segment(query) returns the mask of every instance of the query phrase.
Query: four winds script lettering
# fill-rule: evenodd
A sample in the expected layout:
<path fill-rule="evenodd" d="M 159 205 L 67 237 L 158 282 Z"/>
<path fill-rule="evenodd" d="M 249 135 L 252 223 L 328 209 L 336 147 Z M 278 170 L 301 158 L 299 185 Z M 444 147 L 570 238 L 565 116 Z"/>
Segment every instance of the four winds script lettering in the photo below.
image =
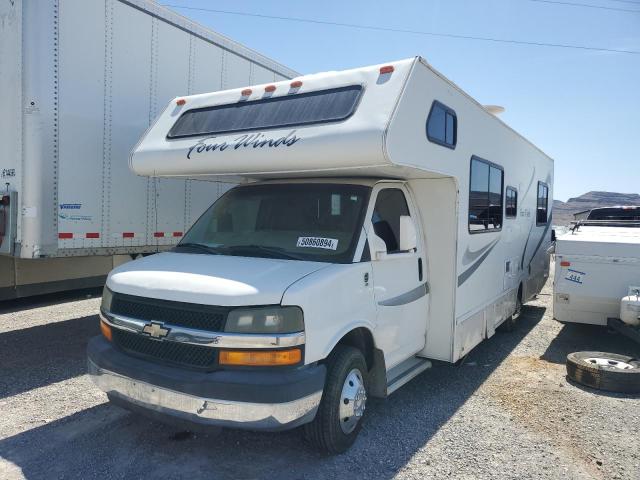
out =
<path fill-rule="evenodd" d="M 207 152 L 223 151 L 229 148 L 236 150 L 243 148 L 268 148 L 289 147 L 301 140 L 296 134 L 296 130 L 293 130 L 285 136 L 277 138 L 268 138 L 264 133 L 244 134 L 235 138 L 230 142 L 225 141 L 221 142 L 214 142 L 215 137 L 210 137 L 200 140 L 189 148 L 187 152 L 187 159 L 191 159 L 193 154 L 201 154 Z"/>

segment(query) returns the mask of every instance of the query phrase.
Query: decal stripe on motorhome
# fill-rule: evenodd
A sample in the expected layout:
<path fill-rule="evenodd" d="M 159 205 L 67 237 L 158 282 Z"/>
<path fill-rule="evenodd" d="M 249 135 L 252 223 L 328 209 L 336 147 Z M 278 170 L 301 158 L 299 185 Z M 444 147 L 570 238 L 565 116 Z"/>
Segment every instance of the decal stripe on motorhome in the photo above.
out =
<path fill-rule="evenodd" d="M 412 290 L 395 297 L 385 300 L 378 302 L 378 305 L 385 306 L 398 306 L 410 303 L 426 295 L 429 291 L 428 285 L 429 284 L 425 283 Z"/>
<path fill-rule="evenodd" d="M 491 246 L 487 250 L 479 259 L 464 272 L 458 276 L 458 286 L 461 286 L 477 269 L 482 263 L 497 244 L 499 240 L 495 240 Z"/>
<path fill-rule="evenodd" d="M 529 264 L 530 266 L 537 253 L 541 245 L 544 240 L 549 229 L 552 223 L 552 212 L 550 212 L 547 222 L 546 226 L 540 239 L 534 251 L 530 260 L 529 259 Z"/>

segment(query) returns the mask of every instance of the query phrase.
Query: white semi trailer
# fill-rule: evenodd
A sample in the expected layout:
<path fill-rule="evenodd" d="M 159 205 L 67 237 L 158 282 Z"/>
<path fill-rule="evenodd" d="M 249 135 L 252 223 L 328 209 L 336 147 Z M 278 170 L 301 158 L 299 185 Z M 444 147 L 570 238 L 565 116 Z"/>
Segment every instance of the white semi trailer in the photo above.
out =
<path fill-rule="evenodd" d="M 102 284 L 109 269 L 135 255 L 158 251 L 176 243 L 191 224 L 226 189 L 225 184 L 204 181 L 137 177 L 128 167 L 128 153 L 177 91 L 192 94 L 292 78 L 296 72 L 147 0 L 14 0 L 0 2 L 0 159 L 0 299 Z"/>

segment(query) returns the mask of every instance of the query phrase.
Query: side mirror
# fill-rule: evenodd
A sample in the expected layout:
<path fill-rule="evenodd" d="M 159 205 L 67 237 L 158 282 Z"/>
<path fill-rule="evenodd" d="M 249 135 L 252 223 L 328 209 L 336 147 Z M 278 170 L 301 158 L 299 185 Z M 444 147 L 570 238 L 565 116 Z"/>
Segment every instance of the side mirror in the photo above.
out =
<path fill-rule="evenodd" d="M 383 260 L 387 255 L 387 248 L 386 244 L 383 239 L 376 235 L 372 231 L 368 238 L 370 248 L 371 258 L 373 260 Z"/>
<path fill-rule="evenodd" d="M 402 215 L 404 216 L 400 216 L 400 231 L 399 250 L 405 252 L 410 251 L 414 251 L 417 247 L 417 234 L 414 222 L 410 216 L 406 216 Z"/>
<path fill-rule="evenodd" d="M 556 233 L 555 229 L 552 229 L 551 232 L 551 242 L 555 242 L 556 240 Z"/>

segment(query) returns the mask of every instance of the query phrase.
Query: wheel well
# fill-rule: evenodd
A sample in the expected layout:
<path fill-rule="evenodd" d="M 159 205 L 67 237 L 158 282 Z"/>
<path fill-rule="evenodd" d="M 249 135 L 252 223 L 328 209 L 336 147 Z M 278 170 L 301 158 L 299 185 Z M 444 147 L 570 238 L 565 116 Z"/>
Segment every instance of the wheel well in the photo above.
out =
<path fill-rule="evenodd" d="M 351 346 L 360 350 L 363 354 L 368 368 L 371 369 L 374 363 L 374 343 L 372 334 L 368 329 L 362 327 L 352 330 L 344 336 L 342 338 L 336 345 L 344 345 Z"/>
<path fill-rule="evenodd" d="M 519 299 L 522 304 L 523 302 L 523 284 L 524 283 L 520 282 L 517 294 L 517 298 Z"/>
<path fill-rule="evenodd" d="M 367 328 L 361 327 L 353 330 L 343 336 L 334 349 L 341 345 L 350 346 L 358 349 L 363 353 L 369 373 L 369 382 L 368 392 L 372 397 L 383 398 L 387 396 L 386 370 L 384 355 L 381 349 L 376 349 L 372 334 Z"/>

